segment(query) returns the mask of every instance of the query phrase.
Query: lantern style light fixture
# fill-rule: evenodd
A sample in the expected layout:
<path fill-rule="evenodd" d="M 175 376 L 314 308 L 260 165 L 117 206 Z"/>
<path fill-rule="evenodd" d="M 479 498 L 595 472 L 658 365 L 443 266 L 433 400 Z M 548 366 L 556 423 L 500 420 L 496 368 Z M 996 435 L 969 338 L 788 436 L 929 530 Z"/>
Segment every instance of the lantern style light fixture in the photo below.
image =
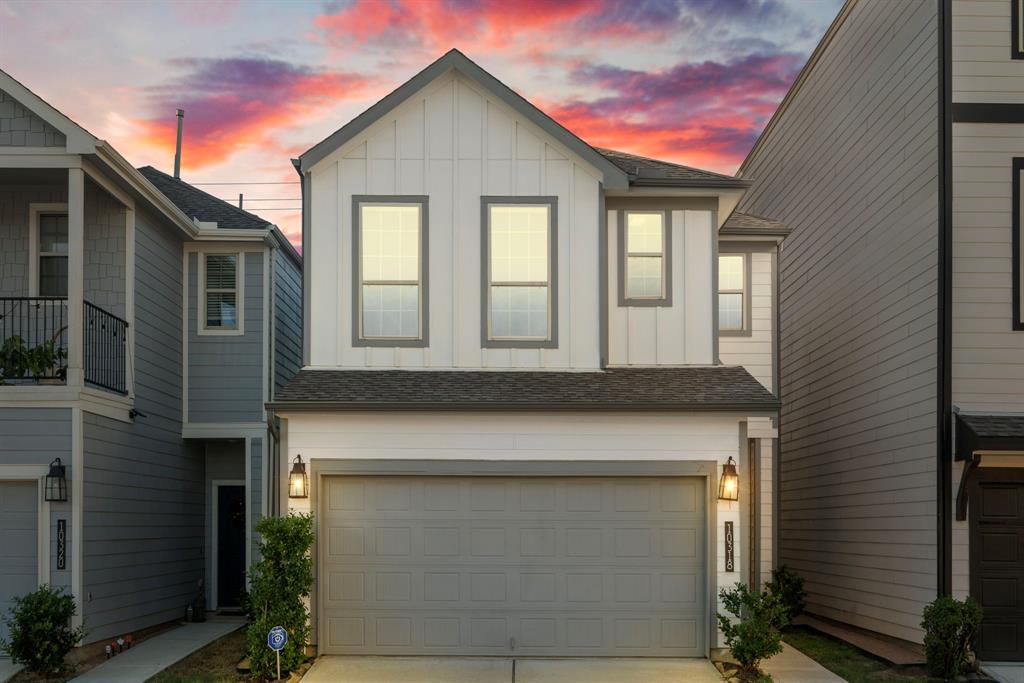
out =
<path fill-rule="evenodd" d="M 59 457 L 50 463 L 49 471 L 45 478 L 44 487 L 44 500 L 48 502 L 66 502 L 68 499 L 66 475 L 66 469 Z"/>
<path fill-rule="evenodd" d="M 718 500 L 734 501 L 738 501 L 739 491 L 739 479 L 736 465 L 734 459 L 730 456 L 726 464 L 724 464 L 720 481 L 719 491 Z"/>
<path fill-rule="evenodd" d="M 308 478 L 305 466 L 299 453 L 294 460 L 289 479 L 289 498 L 298 498 L 300 499 L 308 497 Z"/>

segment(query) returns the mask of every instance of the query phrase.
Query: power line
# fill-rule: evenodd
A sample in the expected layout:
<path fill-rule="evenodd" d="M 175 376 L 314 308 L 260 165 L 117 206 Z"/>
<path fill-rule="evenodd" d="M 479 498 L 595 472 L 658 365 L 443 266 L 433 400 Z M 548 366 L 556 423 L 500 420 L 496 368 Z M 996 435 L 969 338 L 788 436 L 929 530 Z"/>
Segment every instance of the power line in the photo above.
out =
<path fill-rule="evenodd" d="M 257 201 L 295 201 L 301 199 L 297 197 L 283 198 L 259 198 L 245 197 L 244 200 L 246 202 Z M 229 202 L 233 202 L 237 201 L 237 198 L 218 198 L 224 201 Z"/>
<path fill-rule="evenodd" d="M 301 182 L 278 182 L 260 181 L 258 182 L 190 182 L 189 184 L 196 186 L 213 186 L 217 185 L 221 186 L 226 185 L 301 185 Z"/>

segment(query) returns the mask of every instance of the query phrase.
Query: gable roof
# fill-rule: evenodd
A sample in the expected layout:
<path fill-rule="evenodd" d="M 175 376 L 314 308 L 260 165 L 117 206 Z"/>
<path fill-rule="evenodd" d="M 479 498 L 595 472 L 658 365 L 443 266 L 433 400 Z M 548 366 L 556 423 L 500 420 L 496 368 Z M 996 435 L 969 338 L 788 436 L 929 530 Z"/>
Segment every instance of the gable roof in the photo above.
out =
<path fill-rule="evenodd" d="M 629 175 L 631 186 L 677 186 L 736 187 L 741 188 L 749 186 L 749 182 L 730 176 L 670 162 L 637 155 L 626 152 L 604 148 L 593 148 L 599 153 Z"/>
<path fill-rule="evenodd" d="M 65 147 L 69 153 L 78 154 L 88 154 L 94 152 L 99 140 L 64 114 L 48 103 L 6 72 L 0 69 L 0 90 L 4 91 L 12 98 L 35 115 L 64 135 L 66 139 Z"/>
<path fill-rule="evenodd" d="M 452 49 L 344 126 L 299 156 L 298 172 L 303 173 L 404 102 L 431 82 L 451 70 L 455 70 L 478 83 L 499 98 L 525 118 L 536 125 L 603 173 L 606 188 L 628 188 L 627 174 L 585 142 L 486 71 L 457 49 Z"/>
<path fill-rule="evenodd" d="M 237 229 L 252 229 L 257 230 L 271 228 L 270 222 L 199 189 L 183 181 L 150 166 L 145 166 L 138 169 L 141 174 L 190 218 L 204 222 L 216 222 L 218 228 Z"/>
<path fill-rule="evenodd" d="M 718 233 L 725 235 L 740 235 L 755 236 L 760 235 L 785 236 L 790 233 L 791 229 L 779 221 L 750 214 L 734 211 L 725 222 Z"/>
<path fill-rule="evenodd" d="M 439 370 L 301 370 L 277 395 L 271 407 L 281 410 L 357 410 L 364 409 L 417 410 L 421 409 L 494 410 L 590 410 L 775 411 L 780 402 L 743 368 L 738 366 L 706 366 L 702 367 L 620 368 L 586 372 L 566 371 L 461 371 Z"/>

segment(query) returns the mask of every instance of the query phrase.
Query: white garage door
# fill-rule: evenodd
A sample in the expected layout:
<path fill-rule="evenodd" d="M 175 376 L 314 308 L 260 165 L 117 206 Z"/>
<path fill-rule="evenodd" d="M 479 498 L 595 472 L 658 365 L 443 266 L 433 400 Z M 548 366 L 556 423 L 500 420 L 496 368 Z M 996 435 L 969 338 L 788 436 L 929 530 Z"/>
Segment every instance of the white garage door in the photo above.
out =
<path fill-rule="evenodd" d="M 37 541 L 38 514 L 37 509 L 39 494 L 37 482 L 32 481 L 20 482 L 0 481 L 0 549 L 0 600 L 0 638 L 7 639 L 8 633 L 5 621 L 14 596 L 22 596 L 36 589 L 38 584 Z"/>
<path fill-rule="evenodd" d="M 398 654 L 600 656 L 703 656 L 707 626 L 706 544 L 704 479 L 693 478 L 337 477 L 327 478 L 321 500 L 319 564 L 320 652 L 339 654 Z"/>

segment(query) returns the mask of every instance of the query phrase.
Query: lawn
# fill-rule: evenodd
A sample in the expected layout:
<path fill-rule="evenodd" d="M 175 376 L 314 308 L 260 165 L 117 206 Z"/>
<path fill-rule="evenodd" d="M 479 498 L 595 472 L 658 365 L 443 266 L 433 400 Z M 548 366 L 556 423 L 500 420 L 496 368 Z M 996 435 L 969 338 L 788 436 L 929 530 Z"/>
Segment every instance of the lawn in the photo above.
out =
<path fill-rule="evenodd" d="M 250 677 L 239 674 L 236 670 L 236 666 L 245 654 L 246 642 L 246 630 L 242 628 L 229 634 L 204 647 L 150 679 L 146 683 L 235 683 L 239 681 L 251 681 Z"/>
<path fill-rule="evenodd" d="M 928 680 L 924 668 L 914 667 L 898 667 L 867 655 L 857 648 L 807 628 L 801 627 L 793 627 L 784 633 L 783 640 L 850 683 L 923 683 Z"/>

